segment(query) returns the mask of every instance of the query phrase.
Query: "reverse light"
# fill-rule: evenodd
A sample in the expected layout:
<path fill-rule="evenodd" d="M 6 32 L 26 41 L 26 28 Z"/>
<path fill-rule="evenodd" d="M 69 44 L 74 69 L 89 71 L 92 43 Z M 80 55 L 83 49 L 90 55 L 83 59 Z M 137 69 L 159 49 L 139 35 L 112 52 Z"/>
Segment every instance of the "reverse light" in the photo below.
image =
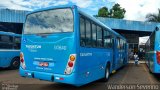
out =
<path fill-rule="evenodd" d="M 22 52 L 20 52 L 20 59 L 24 59 L 22 58 L 24 57 Z"/>
<path fill-rule="evenodd" d="M 156 54 L 157 59 L 157 63 L 160 64 L 160 51 L 157 51 Z"/>

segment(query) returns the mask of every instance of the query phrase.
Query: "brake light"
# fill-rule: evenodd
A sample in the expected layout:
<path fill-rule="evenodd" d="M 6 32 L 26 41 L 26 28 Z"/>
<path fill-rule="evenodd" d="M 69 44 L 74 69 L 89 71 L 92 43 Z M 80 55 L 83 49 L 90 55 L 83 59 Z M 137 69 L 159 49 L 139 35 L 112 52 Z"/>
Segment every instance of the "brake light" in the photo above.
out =
<path fill-rule="evenodd" d="M 156 54 L 157 59 L 157 63 L 160 64 L 160 51 L 157 51 Z"/>
<path fill-rule="evenodd" d="M 20 58 L 20 62 L 23 63 L 24 61 L 23 57 L 21 60 Z"/>
<path fill-rule="evenodd" d="M 20 55 L 20 59 L 21 67 L 24 69 L 26 69 L 26 67 L 24 59 L 24 55 L 21 51 Z"/>
<path fill-rule="evenodd" d="M 73 62 L 71 61 L 69 61 L 68 64 L 69 67 L 73 67 Z"/>
<path fill-rule="evenodd" d="M 76 59 L 76 54 L 70 54 L 67 64 L 66 68 L 64 73 L 67 74 L 71 74 L 72 70 L 73 70 Z"/>

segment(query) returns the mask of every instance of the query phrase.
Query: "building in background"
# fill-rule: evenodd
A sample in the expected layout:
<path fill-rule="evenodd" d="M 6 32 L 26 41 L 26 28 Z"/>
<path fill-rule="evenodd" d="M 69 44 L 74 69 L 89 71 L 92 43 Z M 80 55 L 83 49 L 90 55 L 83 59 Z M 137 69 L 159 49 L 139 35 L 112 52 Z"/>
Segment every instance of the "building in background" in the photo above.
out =
<path fill-rule="evenodd" d="M 0 31 L 11 32 L 18 33 L 16 34 L 21 34 L 22 32 L 22 30 L 23 24 L 25 20 L 25 15 L 29 12 L 27 11 L 18 10 L 4 9 L 0 9 Z"/>

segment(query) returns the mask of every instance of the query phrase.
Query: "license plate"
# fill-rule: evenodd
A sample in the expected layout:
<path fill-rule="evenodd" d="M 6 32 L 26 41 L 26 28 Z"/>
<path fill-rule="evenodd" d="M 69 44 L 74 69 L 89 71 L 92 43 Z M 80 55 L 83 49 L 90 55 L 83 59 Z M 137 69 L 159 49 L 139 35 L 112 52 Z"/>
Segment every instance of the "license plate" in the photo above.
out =
<path fill-rule="evenodd" d="M 49 65 L 49 63 L 47 62 L 39 62 L 39 66 L 41 66 L 48 67 Z"/>

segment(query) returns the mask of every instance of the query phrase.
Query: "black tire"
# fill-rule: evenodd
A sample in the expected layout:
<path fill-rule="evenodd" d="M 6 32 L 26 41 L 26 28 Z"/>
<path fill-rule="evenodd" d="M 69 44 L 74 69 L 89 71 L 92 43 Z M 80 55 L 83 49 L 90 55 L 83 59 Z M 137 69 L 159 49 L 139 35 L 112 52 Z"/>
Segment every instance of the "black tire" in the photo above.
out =
<path fill-rule="evenodd" d="M 103 81 L 107 82 L 109 80 L 110 76 L 110 67 L 111 66 L 107 65 L 105 71 L 105 75 L 103 79 Z"/>
<path fill-rule="evenodd" d="M 13 58 L 10 64 L 10 69 L 18 69 L 20 65 L 20 58 L 18 57 L 14 57 L 16 58 Z"/>

